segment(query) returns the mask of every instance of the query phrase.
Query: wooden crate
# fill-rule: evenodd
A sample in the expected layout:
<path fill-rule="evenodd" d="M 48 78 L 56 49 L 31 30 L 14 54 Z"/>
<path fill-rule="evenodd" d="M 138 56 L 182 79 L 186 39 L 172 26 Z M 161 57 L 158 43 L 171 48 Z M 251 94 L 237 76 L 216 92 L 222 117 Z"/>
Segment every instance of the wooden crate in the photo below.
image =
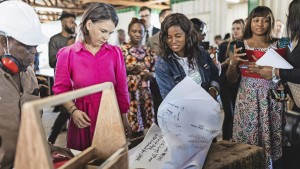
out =
<path fill-rule="evenodd" d="M 41 121 L 40 112 L 44 107 L 48 107 L 58 105 L 74 99 L 94 93 L 102 91 L 102 96 L 94 136 L 91 147 L 88 148 L 64 164 L 58 169 L 91 169 L 96 167 L 87 165 L 89 162 L 97 159 L 105 162 L 96 168 L 107 169 L 107 168 L 120 169 L 128 169 L 128 146 L 120 113 L 113 85 L 110 81 L 102 84 L 92 86 L 58 95 L 26 103 L 22 106 L 22 114 L 15 161 L 14 167 L 17 169 L 53 169 L 52 159 L 50 157 L 49 147 L 46 138 Z"/>
<path fill-rule="evenodd" d="M 263 148 L 256 146 L 245 144 L 236 143 L 227 141 L 219 141 L 221 142 L 213 143 L 211 146 L 204 165 L 203 169 L 265 169 L 265 154 Z"/>

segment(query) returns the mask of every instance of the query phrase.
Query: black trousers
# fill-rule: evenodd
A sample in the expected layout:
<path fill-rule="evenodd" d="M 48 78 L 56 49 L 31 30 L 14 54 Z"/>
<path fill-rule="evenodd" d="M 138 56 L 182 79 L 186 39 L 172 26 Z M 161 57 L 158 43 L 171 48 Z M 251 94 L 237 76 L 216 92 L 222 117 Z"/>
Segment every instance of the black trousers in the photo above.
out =
<path fill-rule="evenodd" d="M 300 144 L 294 144 L 296 145 L 287 146 L 283 147 L 283 159 L 284 169 L 300 169 Z M 300 113 L 300 108 L 298 108 L 295 104 L 292 109 L 294 111 Z"/>
<path fill-rule="evenodd" d="M 283 163 L 284 169 L 300 169 L 300 145 L 291 145 L 293 146 L 289 146 L 283 147 Z"/>
<path fill-rule="evenodd" d="M 238 87 L 239 87 L 239 83 L 230 84 L 228 83 L 223 83 L 220 88 L 220 95 L 223 107 L 224 113 L 224 121 L 222 129 L 223 134 L 223 138 L 224 140 L 228 140 L 232 138 L 233 120 L 235 104 L 236 99 L 237 95 Z"/>
<path fill-rule="evenodd" d="M 63 127 L 66 123 L 69 118 L 70 118 L 70 113 L 66 110 L 68 109 L 64 108 L 61 104 L 61 106 L 59 106 L 60 112 L 55 121 L 51 129 L 50 136 L 49 134 L 48 141 L 53 144 L 54 144 Z"/>
<path fill-rule="evenodd" d="M 158 126 L 157 119 L 157 115 L 159 106 L 161 103 L 163 99 L 162 99 L 159 89 L 159 87 L 155 79 L 154 79 L 150 81 L 150 87 L 152 98 L 154 110 L 154 120 L 156 121 L 154 121 Z"/>

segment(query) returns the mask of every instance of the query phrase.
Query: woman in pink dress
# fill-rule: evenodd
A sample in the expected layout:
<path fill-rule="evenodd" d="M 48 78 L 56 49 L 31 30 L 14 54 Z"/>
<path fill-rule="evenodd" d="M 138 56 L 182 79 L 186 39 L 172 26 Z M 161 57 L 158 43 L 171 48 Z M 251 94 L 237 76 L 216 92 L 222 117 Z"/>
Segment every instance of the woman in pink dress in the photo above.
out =
<path fill-rule="evenodd" d="M 129 108 L 129 100 L 128 89 L 126 81 L 126 70 L 121 50 L 117 47 L 109 45 L 107 42 L 111 34 L 117 25 L 118 23 L 118 17 L 112 6 L 102 3 L 94 3 L 84 12 L 80 26 L 80 30 L 82 34 L 82 40 L 70 46 L 63 48 L 58 52 L 55 79 L 55 83 L 53 87 L 54 94 L 58 94 L 86 87 L 105 82 L 112 82 L 114 85 L 118 103 L 122 117 L 124 127 L 131 132 L 127 118 L 127 112 Z M 64 104 L 66 108 L 71 114 L 71 118 L 69 124 L 67 144 L 67 147 L 78 150 L 84 150 L 90 146 L 93 138 L 101 97 L 101 92 L 79 98 L 74 101 L 70 101 Z"/>

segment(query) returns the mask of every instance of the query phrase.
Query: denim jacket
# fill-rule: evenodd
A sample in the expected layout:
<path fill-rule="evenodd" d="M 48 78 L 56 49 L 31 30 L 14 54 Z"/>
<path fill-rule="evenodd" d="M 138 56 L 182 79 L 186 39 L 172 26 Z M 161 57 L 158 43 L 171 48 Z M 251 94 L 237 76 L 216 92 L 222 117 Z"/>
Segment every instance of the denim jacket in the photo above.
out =
<path fill-rule="evenodd" d="M 166 58 L 159 57 L 155 65 L 155 72 L 156 80 L 159 86 L 160 92 L 163 99 L 167 96 L 167 95 L 180 81 L 184 79 L 186 75 L 183 68 L 176 59 L 175 55 L 172 53 Z M 208 91 L 209 87 L 213 86 L 217 88 L 219 91 L 219 78 L 218 69 L 213 62 L 208 53 L 203 47 L 199 46 L 199 48 L 201 52 L 196 59 L 197 64 L 202 81 L 201 85 L 204 89 Z"/>

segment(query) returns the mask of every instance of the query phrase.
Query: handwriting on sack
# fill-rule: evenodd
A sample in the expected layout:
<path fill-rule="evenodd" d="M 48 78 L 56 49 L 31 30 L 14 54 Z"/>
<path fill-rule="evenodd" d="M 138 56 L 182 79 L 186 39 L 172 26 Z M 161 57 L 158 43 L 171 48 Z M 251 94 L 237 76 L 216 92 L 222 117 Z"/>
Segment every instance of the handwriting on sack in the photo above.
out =
<path fill-rule="evenodd" d="M 164 142 L 163 137 L 161 134 L 155 134 L 149 141 L 146 145 L 137 155 L 135 159 L 135 161 L 142 161 L 143 158 L 147 158 L 147 161 L 150 162 L 154 160 L 161 161 L 162 161 L 166 154 L 167 154 L 168 148 L 165 144 L 165 140 Z"/>

